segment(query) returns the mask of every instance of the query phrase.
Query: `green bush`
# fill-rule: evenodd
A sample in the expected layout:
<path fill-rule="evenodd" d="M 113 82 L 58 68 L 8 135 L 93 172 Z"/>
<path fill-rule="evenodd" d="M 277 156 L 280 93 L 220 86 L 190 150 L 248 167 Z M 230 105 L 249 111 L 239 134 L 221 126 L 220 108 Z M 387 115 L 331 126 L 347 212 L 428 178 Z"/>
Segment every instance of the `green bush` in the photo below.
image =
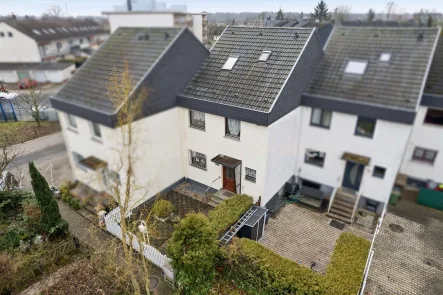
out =
<path fill-rule="evenodd" d="M 218 246 L 217 234 L 206 216 L 200 212 L 196 214 L 189 214 L 177 225 L 167 248 L 167 255 L 171 258 L 176 280 L 180 290 L 185 294 L 195 295 L 208 294 L 212 286 L 215 275 L 215 268 L 220 250 Z"/>
<path fill-rule="evenodd" d="M 357 294 L 361 284 L 366 263 L 370 247 L 370 242 L 363 238 L 358 237 L 350 233 L 345 232 L 338 239 L 332 256 L 325 275 L 326 280 L 327 294 L 334 295 L 338 294 L 343 295 L 352 295 Z"/>
<path fill-rule="evenodd" d="M 170 216 L 174 209 L 174 208 L 173 204 L 169 201 L 165 200 L 159 200 L 155 202 L 153 209 L 153 214 L 158 217 L 161 218 L 166 218 Z"/>
<path fill-rule="evenodd" d="M 0 218 L 7 218 L 18 213 L 21 211 L 22 203 L 27 200 L 33 198 L 33 194 L 29 191 L 17 190 L 13 190 L 9 191 L 0 191 Z"/>
<path fill-rule="evenodd" d="M 285 258 L 266 248 L 257 242 L 247 239 L 235 239 L 233 243 L 227 248 L 227 265 L 226 274 L 237 286 L 251 294 L 280 294 L 293 294 L 316 295 L 324 294 L 324 277 L 305 267 Z"/>
<path fill-rule="evenodd" d="M 11 229 L 4 235 L 1 237 L 0 238 L 0 250 L 10 250 L 19 246 L 20 244 L 20 237 L 17 231 L 13 229 Z"/>
<path fill-rule="evenodd" d="M 245 195 L 235 195 L 230 198 L 217 205 L 214 210 L 209 212 L 209 218 L 214 228 L 217 232 L 219 234 L 223 233 L 226 229 L 232 225 L 253 205 L 253 200 L 251 196 Z"/>

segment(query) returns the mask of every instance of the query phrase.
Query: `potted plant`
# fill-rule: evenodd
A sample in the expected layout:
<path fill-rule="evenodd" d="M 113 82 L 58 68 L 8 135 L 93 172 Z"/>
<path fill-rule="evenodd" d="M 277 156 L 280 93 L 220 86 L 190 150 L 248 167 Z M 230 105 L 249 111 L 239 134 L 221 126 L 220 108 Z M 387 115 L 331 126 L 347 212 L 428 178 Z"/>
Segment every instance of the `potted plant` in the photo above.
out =
<path fill-rule="evenodd" d="M 169 201 L 165 200 L 158 200 L 154 205 L 153 210 L 153 214 L 156 219 L 161 221 L 163 222 L 167 221 L 170 217 L 174 209 L 174 208 L 173 204 Z"/>

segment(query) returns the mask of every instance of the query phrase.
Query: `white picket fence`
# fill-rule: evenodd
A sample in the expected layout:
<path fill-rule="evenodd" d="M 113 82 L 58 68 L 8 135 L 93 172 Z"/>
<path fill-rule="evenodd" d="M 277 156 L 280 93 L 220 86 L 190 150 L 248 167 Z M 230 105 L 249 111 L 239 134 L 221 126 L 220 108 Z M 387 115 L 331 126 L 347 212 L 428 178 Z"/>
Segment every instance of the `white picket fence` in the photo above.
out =
<path fill-rule="evenodd" d="M 150 245 L 144 243 L 140 243 L 134 234 L 132 240 L 132 245 L 133 249 L 140 253 L 142 253 L 146 259 L 147 259 L 152 263 L 162 269 L 166 279 L 172 283 L 174 279 L 174 274 L 170 263 L 170 259 L 155 248 Z M 121 240 L 122 240 L 122 232 L 121 228 L 119 224 L 120 218 L 120 209 L 121 208 L 117 207 L 105 216 L 105 222 L 107 231 Z M 129 217 L 132 215 L 132 211 L 127 213 L 125 217 Z M 127 235 L 126 241 L 129 246 L 130 239 Z"/>

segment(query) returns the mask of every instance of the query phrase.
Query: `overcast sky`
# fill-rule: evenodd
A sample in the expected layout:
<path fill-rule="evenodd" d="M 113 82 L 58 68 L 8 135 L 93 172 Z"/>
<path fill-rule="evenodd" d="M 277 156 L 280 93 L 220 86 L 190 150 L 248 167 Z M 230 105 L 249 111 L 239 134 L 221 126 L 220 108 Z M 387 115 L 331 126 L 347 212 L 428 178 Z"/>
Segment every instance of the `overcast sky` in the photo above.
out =
<path fill-rule="evenodd" d="M 169 1 L 165 0 L 168 6 L 175 4 L 187 5 L 189 12 L 199 12 L 203 11 L 212 12 L 249 12 L 276 11 L 281 7 L 284 11 L 295 12 L 311 12 L 319 0 L 281 0 L 277 1 L 269 0 L 245 0 L 241 1 L 237 0 L 173 0 Z M 19 15 L 33 15 L 40 16 L 46 8 L 54 4 L 62 7 L 65 15 L 67 6 L 69 16 L 86 15 L 101 15 L 101 11 L 106 11 L 113 10 L 114 5 L 124 4 L 126 0 L 23 0 L 0 0 L 1 14 L 4 15 L 13 12 Z M 384 11 L 388 0 L 325 0 L 331 10 L 340 5 L 347 5 L 351 7 L 351 11 L 355 13 L 366 12 L 371 8 L 380 13 Z M 443 0 L 400 0 L 395 1 L 398 11 L 403 11 L 411 13 L 417 12 L 421 9 L 426 9 L 431 10 L 435 9 L 439 12 L 443 12 Z M 135 0 L 138 1 L 147 1 L 145 0 Z"/>

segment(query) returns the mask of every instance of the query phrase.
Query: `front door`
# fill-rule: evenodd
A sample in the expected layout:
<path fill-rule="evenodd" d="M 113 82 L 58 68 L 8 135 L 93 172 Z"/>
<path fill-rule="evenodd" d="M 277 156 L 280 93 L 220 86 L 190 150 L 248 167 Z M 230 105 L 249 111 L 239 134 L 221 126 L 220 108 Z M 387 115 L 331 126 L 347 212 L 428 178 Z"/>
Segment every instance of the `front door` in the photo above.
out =
<path fill-rule="evenodd" d="M 230 191 L 235 193 L 236 191 L 235 176 L 235 172 L 233 168 L 230 168 L 223 166 L 223 189 Z"/>
<path fill-rule="evenodd" d="M 346 164 L 343 180 L 342 186 L 346 188 L 353 189 L 351 190 L 357 191 L 359 190 L 363 174 L 364 169 L 364 165 L 348 161 Z"/>

